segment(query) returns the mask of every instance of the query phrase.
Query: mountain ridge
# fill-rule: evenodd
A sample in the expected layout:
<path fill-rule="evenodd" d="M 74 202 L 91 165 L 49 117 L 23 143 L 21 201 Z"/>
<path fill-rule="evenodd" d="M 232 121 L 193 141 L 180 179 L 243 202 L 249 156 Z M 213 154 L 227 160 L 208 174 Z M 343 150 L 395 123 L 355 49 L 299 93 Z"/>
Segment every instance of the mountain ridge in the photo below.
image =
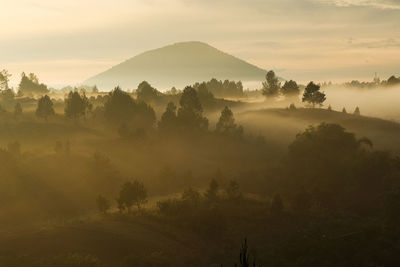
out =
<path fill-rule="evenodd" d="M 203 42 L 195 41 L 179 42 L 159 48 L 146 51 L 137 55 L 118 64 L 105 71 L 94 76 L 83 82 L 87 85 L 95 85 L 104 90 L 110 90 L 115 86 L 119 85 L 126 89 L 135 89 L 140 82 L 144 80 L 161 89 L 170 89 L 172 86 L 181 87 L 198 82 L 209 80 L 213 78 L 224 80 L 226 79 L 246 81 L 260 81 L 264 79 L 266 70 L 260 68 L 243 60 L 211 46 Z"/>

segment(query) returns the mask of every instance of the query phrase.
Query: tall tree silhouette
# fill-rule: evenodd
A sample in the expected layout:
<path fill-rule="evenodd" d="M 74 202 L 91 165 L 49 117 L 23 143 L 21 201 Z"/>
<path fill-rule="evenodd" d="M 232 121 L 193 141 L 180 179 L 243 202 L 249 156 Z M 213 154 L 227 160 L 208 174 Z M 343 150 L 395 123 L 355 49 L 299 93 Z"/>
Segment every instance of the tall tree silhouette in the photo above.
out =
<path fill-rule="evenodd" d="M 53 103 L 48 95 L 45 95 L 38 100 L 38 103 L 36 111 L 36 116 L 43 118 L 47 121 L 48 117 L 54 115 L 55 113 L 53 107 Z"/>

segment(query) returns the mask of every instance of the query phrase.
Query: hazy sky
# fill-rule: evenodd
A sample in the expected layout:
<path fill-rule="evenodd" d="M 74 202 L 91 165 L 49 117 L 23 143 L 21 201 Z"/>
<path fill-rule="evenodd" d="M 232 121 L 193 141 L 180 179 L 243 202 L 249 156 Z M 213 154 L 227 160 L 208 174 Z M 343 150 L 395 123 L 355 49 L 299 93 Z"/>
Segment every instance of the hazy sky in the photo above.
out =
<path fill-rule="evenodd" d="M 341 81 L 353 79 L 370 80 L 376 71 L 383 79 L 392 74 L 400 75 L 400 0 L 208 0 L 63 0 L 1 0 L 2 13 L 0 17 L 0 69 L 7 68 L 13 75 L 13 83 L 18 82 L 21 71 L 37 73 L 42 81 L 54 86 L 79 83 L 87 78 L 143 51 L 182 41 L 196 40 L 206 42 L 219 49 L 266 69 L 275 69 L 280 76 L 304 82 L 309 80 L 322 81 Z"/>

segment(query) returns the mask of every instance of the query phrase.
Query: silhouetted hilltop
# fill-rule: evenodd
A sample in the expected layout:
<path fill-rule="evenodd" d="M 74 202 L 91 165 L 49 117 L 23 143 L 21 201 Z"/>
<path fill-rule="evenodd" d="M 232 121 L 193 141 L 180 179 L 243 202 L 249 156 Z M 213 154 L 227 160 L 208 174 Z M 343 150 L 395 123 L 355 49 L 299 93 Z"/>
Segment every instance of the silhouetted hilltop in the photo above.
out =
<path fill-rule="evenodd" d="M 95 84 L 103 90 L 109 90 L 118 85 L 130 89 L 135 89 L 140 82 L 144 80 L 161 89 L 169 89 L 173 86 L 180 87 L 197 82 L 209 80 L 212 78 L 248 81 L 260 81 L 264 80 L 266 71 L 235 57 L 221 51 L 207 44 L 200 42 L 182 42 L 142 53 L 116 66 L 85 81 L 84 84 L 91 85 Z"/>

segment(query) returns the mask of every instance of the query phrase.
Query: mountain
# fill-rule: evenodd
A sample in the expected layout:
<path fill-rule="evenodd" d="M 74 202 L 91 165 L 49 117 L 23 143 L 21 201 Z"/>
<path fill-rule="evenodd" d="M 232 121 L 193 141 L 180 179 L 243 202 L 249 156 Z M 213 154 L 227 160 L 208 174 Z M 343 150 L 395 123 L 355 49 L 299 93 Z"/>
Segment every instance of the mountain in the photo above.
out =
<path fill-rule="evenodd" d="M 154 86 L 160 89 L 169 89 L 173 86 L 180 88 L 198 82 L 209 80 L 215 78 L 223 80 L 227 79 L 246 82 L 255 81 L 259 82 L 264 80 L 266 71 L 233 56 L 223 52 L 207 44 L 200 42 L 182 42 L 142 53 L 116 66 L 85 81 L 84 85 L 95 85 L 104 90 L 109 90 L 118 85 L 125 89 L 135 89 L 140 82 L 145 80 Z"/>

